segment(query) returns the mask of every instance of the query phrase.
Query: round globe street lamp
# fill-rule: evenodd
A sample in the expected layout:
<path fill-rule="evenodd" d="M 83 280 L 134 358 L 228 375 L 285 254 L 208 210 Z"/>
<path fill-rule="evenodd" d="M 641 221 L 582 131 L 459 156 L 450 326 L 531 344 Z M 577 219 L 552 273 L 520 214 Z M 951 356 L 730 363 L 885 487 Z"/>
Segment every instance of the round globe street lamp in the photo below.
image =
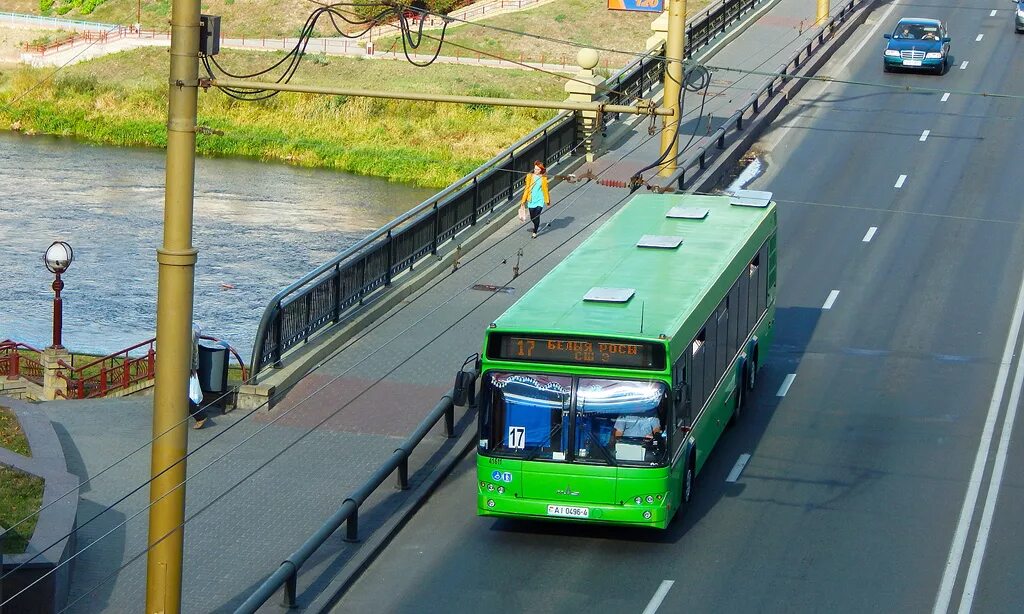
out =
<path fill-rule="evenodd" d="M 52 348 L 63 349 L 61 338 L 62 322 L 62 300 L 60 294 L 64 286 L 61 276 L 69 267 L 73 260 L 73 250 L 68 243 L 61 241 L 55 241 L 47 249 L 44 255 L 44 262 L 48 270 L 56 275 L 52 287 L 55 294 L 53 304 L 53 339 Z"/>

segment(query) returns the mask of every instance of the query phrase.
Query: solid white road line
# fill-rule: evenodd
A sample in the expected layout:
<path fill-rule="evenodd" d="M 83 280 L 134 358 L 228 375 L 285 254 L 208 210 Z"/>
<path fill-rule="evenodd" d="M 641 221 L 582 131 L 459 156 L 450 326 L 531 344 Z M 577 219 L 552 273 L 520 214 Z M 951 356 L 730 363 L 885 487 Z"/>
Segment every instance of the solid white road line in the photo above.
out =
<path fill-rule="evenodd" d="M 995 425 L 1005 390 L 1007 380 L 1014 356 L 1013 352 L 1024 317 L 1024 279 L 1022 279 L 1018 293 L 1011 323 L 982 433 L 957 526 L 954 534 L 939 590 L 933 610 L 933 614 L 946 614 L 953 592 L 982 483 L 982 479 L 992 442 Z"/>
<path fill-rule="evenodd" d="M 656 592 L 646 607 L 643 611 L 643 614 L 654 614 L 661 604 L 674 583 L 672 580 L 663 580 Z"/>
<path fill-rule="evenodd" d="M 841 74 L 849 64 L 860 52 L 869 41 L 874 41 L 877 30 L 885 23 L 888 23 L 888 19 L 890 15 L 896 8 L 900 2 L 896 0 L 889 7 L 867 34 L 867 35 L 847 57 L 837 66 L 833 76 Z M 772 148 L 777 147 L 791 129 L 791 125 L 784 125 L 778 131 L 775 139 Z M 826 81 L 817 95 L 818 99 L 824 94 L 834 81 Z"/>
<path fill-rule="evenodd" d="M 925 142 L 930 134 L 930 130 L 924 130 L 920 138 L 919 139 L 920 142 Z"/>
<path fill-rule="evenodd" d="M 950 95 L 951 94 L 947 92 L 946 94 L 945 92 L 941 98 L 941 102 L 945 102 L 948 101 Z"/>
<path fill-rule="evenodd" d="M 898 178 L 894 186 L 897 189 L 901 188 L 904 184 L 907 178 L 907 175 L 903 174 L 898 177 Z"/>
<path fill-rule="evenodd" d="M 784 397 L 787 393 L 792 384 L 795 379 L 796 375 L 795 373 L 791 373 L 786 376 L 784 380 L 777 393 L 777 397 Z"/>
<path fill-rule="evenodd" d="M 1005 468 L 1009 444 L 1024 381 L 1024 369 L 1019 361 L 1008 404 L 1008 409 L 1003 421 L 1001 435 L 984 509 L 975 541 L 973 553 L 966 578 L 958 613 L 969 614 L 977 586 L 991 528 L 996 504 Z"/>
<path fill-rule="evenodd" d="M 874 236 L 877 231 L 877 227 L 872 226 L 868 230 L 861 241 L 865 242 L 870 242 Z"/>
<path fill-rule="evenodd" d="M 997 10 L 993 9 L 990 13 L 990 17 L 995 16 L 997 12 Z"/>
<path fill-rule="evenodd" d="M 743 470 L 750 459 L 752 455 L 744 453 L 746 454 L 741 454 L 733 468 L 726 479 L 726 482 L 731 483 L 735 483 L 738 479 Z"/>
<path fill-rule="evenodd" d="M 822 309 L 827 310 L 831 309 L 839 295 L 840 291 L 838 290 L 832 290 L 823 305 Z"/>
<path fill-rule="evenodd" d="M 976 38 L 976 42 L 980 42 L 983 38 L 984 35 L 983 34 L 979 34 Z"/>
<path fill-rule="evenodd" d="M 965 61 L 967 60 L 963 61 L 961 65 L 960 64 L 960 69 L 963 70 L 968 66 L 969 61 Z"/>

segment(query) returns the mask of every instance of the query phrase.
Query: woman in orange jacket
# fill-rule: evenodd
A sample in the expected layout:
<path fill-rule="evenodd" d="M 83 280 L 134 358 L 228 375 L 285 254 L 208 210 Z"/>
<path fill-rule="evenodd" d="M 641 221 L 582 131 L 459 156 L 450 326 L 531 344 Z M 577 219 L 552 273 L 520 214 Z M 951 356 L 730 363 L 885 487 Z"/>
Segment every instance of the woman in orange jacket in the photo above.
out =
<path fill-rule="evenodd" d="M 544 164 L 540 161 L 535 161 L 532 173 L 527 176 L 521 204 L 529 209 L 530 218 L 533 224 L 532 238 L 536 238 L 540 223 L 540 216 L 544 206 L 550 206 L 550 198 L 548 188 L 548 181 Z"/>

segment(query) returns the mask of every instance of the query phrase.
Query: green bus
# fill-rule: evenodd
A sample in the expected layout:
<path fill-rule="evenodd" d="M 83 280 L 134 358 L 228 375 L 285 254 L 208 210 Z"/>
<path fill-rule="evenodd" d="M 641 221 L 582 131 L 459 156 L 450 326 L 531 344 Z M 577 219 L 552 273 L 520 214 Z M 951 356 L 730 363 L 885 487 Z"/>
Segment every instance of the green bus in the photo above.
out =
<path fill-rule="evenodd" d="M 478 515 L 614 523 L 664 528 L 691 499 L 695 479 L 727 424 L 739 416 L 772 337 L 776 294 L 776 211 L 769 192 L 738 191 L 732 195 L 642 194 L 634 197 L 502 315 L 487 329 L 480 364 L 478 466 Z"/>

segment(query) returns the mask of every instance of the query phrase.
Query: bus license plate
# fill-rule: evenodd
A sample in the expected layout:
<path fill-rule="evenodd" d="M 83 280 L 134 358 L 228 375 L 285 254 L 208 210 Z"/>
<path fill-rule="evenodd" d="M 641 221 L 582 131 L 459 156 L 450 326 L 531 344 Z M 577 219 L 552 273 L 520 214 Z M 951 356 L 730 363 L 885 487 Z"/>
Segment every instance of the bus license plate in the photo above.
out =
<path fill-rule="evenodd" d="M 903 60 L 903 65 L 905 66 L 914 67 L 918 67 L 922 66 L 922 62 L 919 60 L 912 60 L 906 59 L 908 60 Z"/>
<path fill-rule="evenodd" d="M 575 518 L 589 518 L 589 508 L 583 507 L 552 505 L 547 505 L 547 514 L 553 516 L 557 516 Z"/>

